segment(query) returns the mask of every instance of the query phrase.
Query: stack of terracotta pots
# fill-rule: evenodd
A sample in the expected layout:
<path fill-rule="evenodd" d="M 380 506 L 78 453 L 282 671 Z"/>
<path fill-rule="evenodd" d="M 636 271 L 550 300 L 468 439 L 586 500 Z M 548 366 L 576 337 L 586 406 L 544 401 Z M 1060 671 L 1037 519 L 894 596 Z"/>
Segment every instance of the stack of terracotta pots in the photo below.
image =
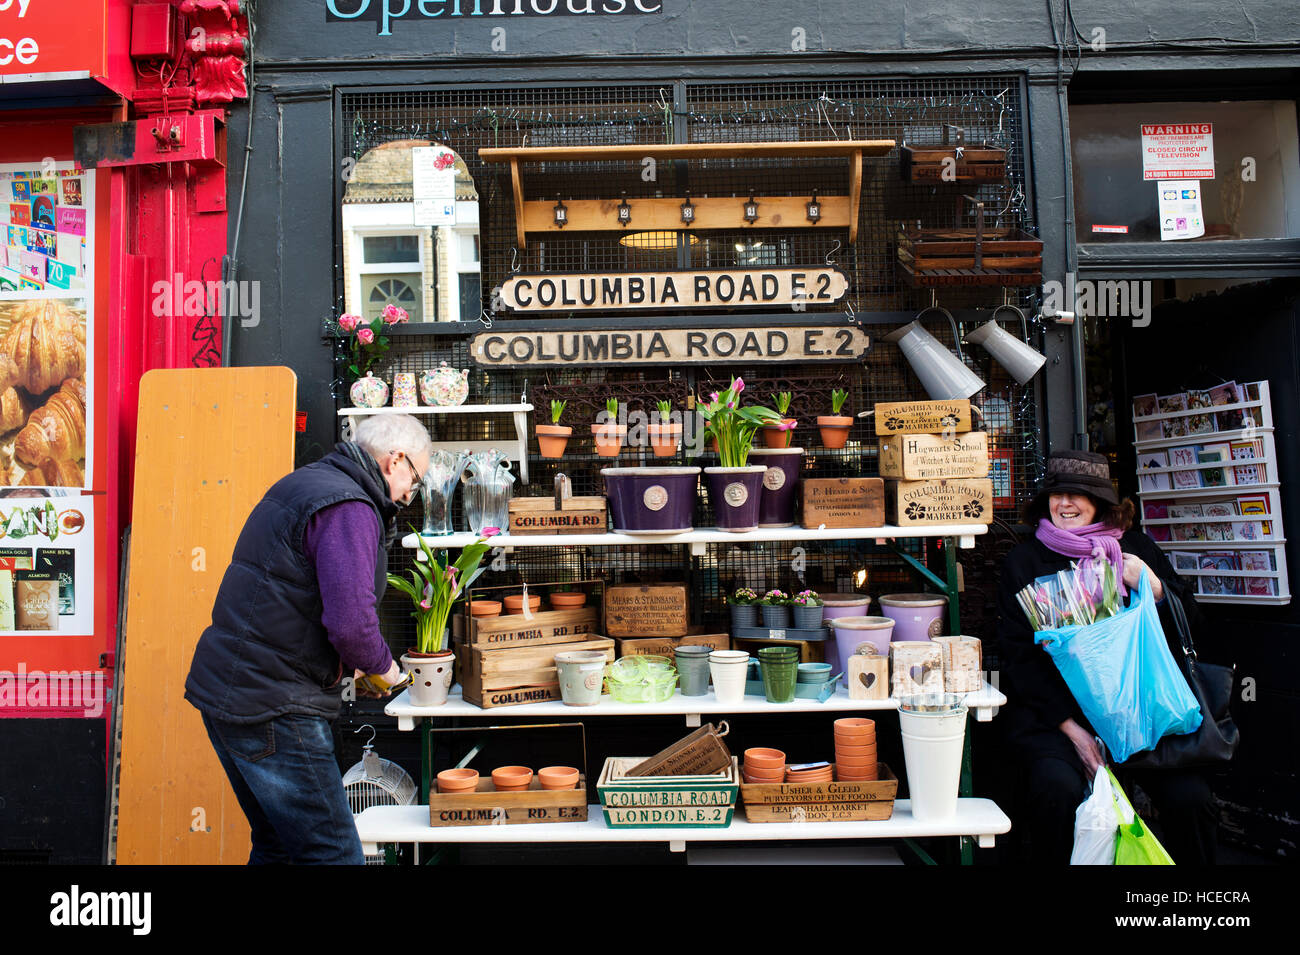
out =
<path fill-rule="evenodd" d="M 786 754 L 779 750 L 767 748 L 751 748 L 744 752 L 743 775 L 745 783 L 780 783 L 784 781 L 786 772 Z"/>
<path fill-rule="evenodd" d="M 836 780 L 841 781 L 874 781 L 878 779 L 878 767 L 875 724 L 873 720 L 858 718 L 837 719 L 834 724 L 836 763 Z"/>

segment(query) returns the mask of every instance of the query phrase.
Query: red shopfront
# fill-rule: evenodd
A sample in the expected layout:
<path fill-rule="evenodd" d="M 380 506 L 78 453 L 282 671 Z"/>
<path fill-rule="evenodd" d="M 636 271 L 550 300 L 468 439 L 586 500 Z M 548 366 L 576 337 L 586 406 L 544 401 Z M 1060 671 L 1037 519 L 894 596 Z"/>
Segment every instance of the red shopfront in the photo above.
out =
<path fill-rule="evenodd" d="M 139 377 L 150 368 L 217 365 L 221 360 L 220 318 L 210 306 L 188 307 L 172 286 L 219 279 L 226 250 L 224 123 L 231 98 L 242 97 L 244 27 L 239 4 L 192 0 L 145 4 L 122 0 L 29 0 L 0 4 L 0 385 L 0 622 L 0 861 L 95 862 L 102 858 L 107 779 L 111 762 L 124 530 L 129 526 Z"/>

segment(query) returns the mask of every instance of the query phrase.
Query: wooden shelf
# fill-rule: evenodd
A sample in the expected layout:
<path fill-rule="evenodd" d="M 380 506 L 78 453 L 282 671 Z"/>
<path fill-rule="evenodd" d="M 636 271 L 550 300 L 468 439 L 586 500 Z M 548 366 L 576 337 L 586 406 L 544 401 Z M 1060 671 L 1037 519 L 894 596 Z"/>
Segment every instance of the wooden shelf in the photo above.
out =
<path fill-rule="evenodd" d="M 850 157 L 856 153 L 871 156 L 885 155 L 895 147 L 895 140 L 836 140 L 822 141 L 605 145 L 554 147 L 485 147 L 478 151 L 479 158 L 486 162 L 532 162 L 549 161 L 592 162 L 622 160 L 637 160 L 648 156 L 657 159 L 722 159 Z"/>
<path fill-rule="evenodd" d="M 590 805 L 586 822 L 431 827 L 429 805 L 370 807 L 355 817 L 364 852 L 374 855 L 382 843 L 483 843 L 506 844 L 537 843 L 667 843 L 673 852 L 683 852 L 687 843 L 833 839 L 891 839 L 960 836 L 974 836 L 981 847 L 992 847 L 995 836 L 1009 832 L 1011 821 L 991 799 L 960 798 L 954 815 L 946 819 L 919 821 L 912 816 L 910 799 L 895 800 L 891 819 L 865 822 L 785 823 L 748 823 L 739 805 L 729 826 L 720 828 L 610 828 L 605 822 L 601 805 Z"/>
<path fill-rule="evenodd" d="M 527 413 L 535 410 L 532 404 L 523 403 L 519 404 L 481 405 L 431 406 L 364 408 L 356 407 L 339 409 L 336 413 L 340 416 L 384 414 L 471 414 L 508 413 Z"/>
<path fill-rule="evenodd" d="M 766 528 L 740 533 L 734 533 L 711 528 L 701 528 L 678 534 L 647 535 L 614 533 L 594 534 L 497 535 L 490 539 L 493 547 L 617 546 L 660 544 L 684 544 L 690 546 L 692 554 L 703 554 L 709 543 L 744 543 L 774 541 L 874 539 L 956 537 L 961 548 L 968 549 L 974 547 L 974 537 L 988 532 L 988 524 L 954 524 L 898 527 L 889 525 L 870 528 L 807 529 L 798 527 Z M 457 533 L 452 535 L 434 536 L 424 535 L 427 543 L 437 549 L 460 549 L 479 539 L 471 533 Z M 402 547 L 413 549 L 418 547 L 417 534 L 408 534 L 402 538 Z"/>

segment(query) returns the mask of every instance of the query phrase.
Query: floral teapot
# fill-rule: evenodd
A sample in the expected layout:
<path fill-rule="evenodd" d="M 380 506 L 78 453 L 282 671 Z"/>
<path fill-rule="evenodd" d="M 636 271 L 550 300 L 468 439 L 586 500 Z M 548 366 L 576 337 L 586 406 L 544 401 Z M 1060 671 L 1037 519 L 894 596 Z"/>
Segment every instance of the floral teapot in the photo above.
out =
<path fill-rule="evenodd" d="M 459 370 L 449 367 L 444 360 L 438 369 L 422 371 L 419 378 L 419 388 L 426 405 L 442 407 L 455 406 L 464 403 L 468 395 L 468 369 Z"/>
<path fill-rule="evenodd" d="M 461 481 L 464 486 L 464 509 L 470 532 L 480 535 L 485 527 L 493 527 L 504 530 L 508 519 L 508 505 L 513 493 L 514 474 L 510 471 L 511 463 L 507 455 L 494 449 L 469 454 L 461 474 Z"/>

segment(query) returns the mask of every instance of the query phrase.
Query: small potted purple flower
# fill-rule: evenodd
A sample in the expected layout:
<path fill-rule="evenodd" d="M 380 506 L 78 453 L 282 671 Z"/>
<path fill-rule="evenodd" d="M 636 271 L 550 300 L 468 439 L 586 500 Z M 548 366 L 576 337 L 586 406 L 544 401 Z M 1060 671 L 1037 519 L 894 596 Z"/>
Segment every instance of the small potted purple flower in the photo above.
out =
<path fill-rule="evenodd" d="M 794 628 L 799 629 L 817 629 L 822 627 L 824 607 L 823 602 L 818 594 L 811 590 L 805 590 L 793 596 L 791 605 Z"/>
<path fill-rule="evenodd" d="M 730 608 L 732 629 L 757 626 L 758 614 L 759 595 L 751 589 L 742 587 L 735 590 L 733 594 L 727 600 Z"/>
<path fill-rule="evenodd" d="M 790 627 L 791 620 L 790 615 L 791 597 L 786 593 L 778 589 L 771 589 L 764 595 L 760 604 L 763 625 L 770 629 L 784 629 Z"/>

